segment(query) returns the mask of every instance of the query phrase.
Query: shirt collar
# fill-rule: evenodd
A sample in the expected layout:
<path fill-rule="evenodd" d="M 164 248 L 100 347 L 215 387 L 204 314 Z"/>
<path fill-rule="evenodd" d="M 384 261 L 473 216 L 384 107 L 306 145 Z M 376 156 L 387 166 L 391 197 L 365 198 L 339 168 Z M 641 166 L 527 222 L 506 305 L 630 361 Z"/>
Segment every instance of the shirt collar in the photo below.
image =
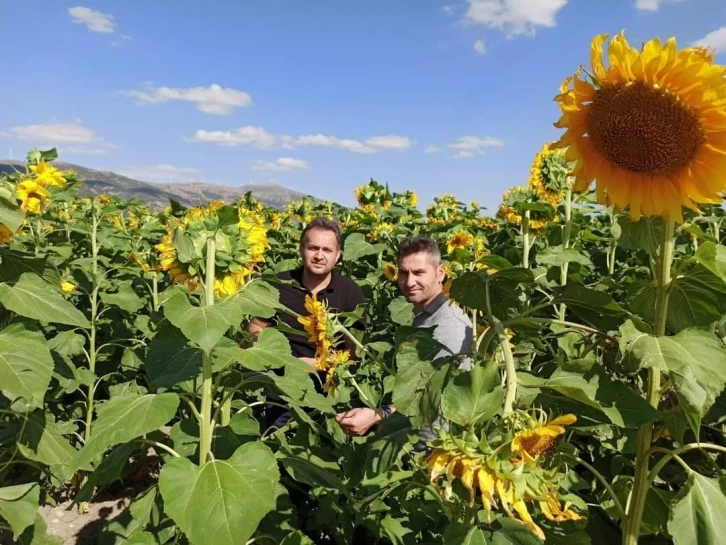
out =
<path fill-rule="evenodd" d="M 304 291 L 308 292 L 310 291 L 303 284 L 303 267 L 301 266 L 291 271 L 291 278 L 297 282 L 300 288 Z M 334 268 L 331 272 L 331 278 L 329 284 L 321 291 L 328 293 L 333 293 L 338 283 L 338 276 Z"/>
<path fill-rule="evenodd" d="M 433 315 L 436 312 L 449 300 L 447 296 L 442 293 L 440 293 L 422 310 L 421 314 L 425 313 L 429 315 Z"/>

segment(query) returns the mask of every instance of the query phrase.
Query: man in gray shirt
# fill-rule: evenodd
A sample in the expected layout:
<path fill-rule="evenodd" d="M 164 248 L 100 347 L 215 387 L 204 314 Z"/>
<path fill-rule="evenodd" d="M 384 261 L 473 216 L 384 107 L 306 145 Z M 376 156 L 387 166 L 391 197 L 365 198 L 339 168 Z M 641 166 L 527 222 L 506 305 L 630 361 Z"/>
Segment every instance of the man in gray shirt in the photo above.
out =
<path fill-rule="evenodd" d="M 416 236 L 403 241 L 398 249 L 398 283 L 406 299 L 413 304 L 415 316 L 412 324 L 417 327 L 434 327 L 433 338 L 447 349 L 440 351 L 437 357 L 470 354 L 473 340 L 473 329 L 470 319 L 459 307 L 451 304 L 448 298 L 443 293 L 444 270 L 441 261 L 441 254 L 437 243 L 428 237 Z M 375 424 L 395 411 L 394 405 L 387 405 L 381 412 L 368 408 L 355 408 L 337 415 L 336 420 L 346 434 L 354 436 L 364 435 Z M 434 437 L 432 430 L 421 430 L 421 438 L 425 440 Z M 464 359 L 460 368 L 469 370 L 471 366 L 470 359 Z"/>

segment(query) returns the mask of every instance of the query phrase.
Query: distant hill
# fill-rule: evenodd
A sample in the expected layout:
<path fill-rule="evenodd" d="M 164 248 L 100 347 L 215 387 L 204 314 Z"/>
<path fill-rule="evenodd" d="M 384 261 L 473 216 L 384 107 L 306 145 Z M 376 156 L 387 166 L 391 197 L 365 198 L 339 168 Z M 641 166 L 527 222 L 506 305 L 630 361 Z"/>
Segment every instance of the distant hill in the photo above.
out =
<path fill-rule="evenodd" d="M 305 194 L 291 190 L 276 184 L 249 184 L 236 187 L 201 183 L 152 183 L 141 181 L 107 171 L 100 171 L 73 164 L 56 161 L 54 165 L 63 170 L 70 168 L 76 171 L 83 184 L 78 194 L 82 196 L 92 196 L 105 193 L 127 199 L 135 198 L 145 202 L 151 209 L 161 209 L 169 204 L 169 199 L 174 199 L 187 206 L 193 206 L 213 200 L 231 202 L 243 196 L 248 192 L 268 206 L 282 208 L 293 200 L 303 198 Z M 12 171 L 13 167 L 25 169 L 25 163 L 20 161 L 0 160 L 0 172 Z"/>

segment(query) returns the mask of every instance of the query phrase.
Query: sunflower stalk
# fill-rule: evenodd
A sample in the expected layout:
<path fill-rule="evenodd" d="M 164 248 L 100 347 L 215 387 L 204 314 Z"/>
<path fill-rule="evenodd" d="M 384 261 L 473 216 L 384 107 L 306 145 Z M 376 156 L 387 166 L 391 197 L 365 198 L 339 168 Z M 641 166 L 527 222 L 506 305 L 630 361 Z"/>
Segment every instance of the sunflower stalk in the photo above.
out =
<path fill-rule="evenodd" d="M 205 353 L 203 357 L 201 414 L 200 429 L 200 451 L 199 462 L 202 467 L 207 462 L 211 455 L 212 431 L 212 362 L 211 355 Z M 215 256 L 216 248 L 216 241 L 214 236 L 207 238 L 206 255 L 206 273 L 204 285 L 205 290 L 204 305 L 208 307 L 214 305 Z"/>
<path fill-rule="evenodd" d="M 528 269 L 529 267 L 530 239 L 529 241 L 530 221 L 531 210 L 525 210 L 522 218 L 521 231 L 523 243 L 523 268 Z"/>
<path fill-rule="evenodd" d="M 572 223 L 572 190 L 568 187 L 565 197 L 565 221 L 562 244 L 563 250 L 567 250 L 569 246 Z M 569 261 L 561 264 L 561 276 L 560 283 L 563 288 L 566 285 L 569 265 Z M 560 320 L 564 320 L 566 312 L 566 303 L 561 303 L 559 307 L 558 316 Z"/>
<path fill-rule="evenodd" d="M 501 322 L 497 321 L 494 325 L 499 342 L 501 346 L 504 358 L 506 373 L 506 384 L 504 408 L 504 416 L 513 413 L 513 408 L 517 390 L 517 375 L 512 351 L 504 327 Z"/>
<path fill-rule="evenodd" d="M 634 482 L 630 497 L 626 509 L 627 516 L 623 536 L 623 545 L 637 545 L 646 498 L 650 483 L 648 479 L 650 451 L 653 435 L 653 423 L 646 423 L 640 427 L 638 435 Z M 665 335 L 674 246 L 674 231 L 675 221 L 671 217 L 665 221 L 657 264 L 657 284 L 655 312 L 654 335 L 659 337 Z M 647 379 L 646 398 L 649 404 L 657 409 L 661 391 L 661 371 L 652 367 L 647 370 L 648 375 Z"/>

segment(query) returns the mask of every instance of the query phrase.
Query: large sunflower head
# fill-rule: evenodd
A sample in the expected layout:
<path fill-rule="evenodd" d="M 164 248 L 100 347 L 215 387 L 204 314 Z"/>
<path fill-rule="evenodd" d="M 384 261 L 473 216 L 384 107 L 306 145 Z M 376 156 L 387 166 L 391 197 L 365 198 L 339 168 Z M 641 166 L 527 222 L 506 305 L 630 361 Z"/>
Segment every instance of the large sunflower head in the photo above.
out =
<path fill-rule="evenodd" d="M 596 179 L 598 201 L 621 210 L 628 207 L 632 220 L 638 220 L 641 215 L 662 217 L 682 221 L 682 206 L 696 209 L 696 203 L 721 203 L 721 194 L 726 188 L 726 121 L 726 68 L 715 64 L 713 55 L 699 46 L 678 50 L 674 37 L 663 44 L 657 38 L 647 42 L 640 52 L 630 46 L 621 32 L 608 45 L 608 67 L 604 65 L 602 47 L 608 35 L 595 36 L 591 46 L 591 77 L 581 80 L 581 71 L 566 79 L 556 100 L 563 114 L 555 126 L 568 130 L 555 145 L 566 148 L 566 159 L 575 162 L 575 190 L 584 191 Z"/>
<path fill-rule="evenodd" d="M 315 368 L 320 371 L 327 371 L 333 362 L 332 358 L 331 349 L 335 345 L 334 330 L 334 325 L 324 302 L 318 300 L 316 294 L 305 296 L 304 306 L 309 315 L 298 317 L 298 321 L 303 327 L 305 331 L 309 336 L 308 341 L 314 343 L 316 347 L 315 357 L 316 361 Z"/>
<path fill-rule="evenodd" d="M 30 178 L 25 179 L 17 185 L 17 197 L 20 201 L 22 209 L 28 213 L 39 214 L 43 205 L 46 203 L 50 196 L 47 190 L 35 180 Z"/>
<path fill-rule="evenodd" d="M 467 231 L 460 230 L 450 237 L 447 244 L 447 253 L 450 254 L 457 249 L 467 250 L 474 242 L 474 236 Z"/>

